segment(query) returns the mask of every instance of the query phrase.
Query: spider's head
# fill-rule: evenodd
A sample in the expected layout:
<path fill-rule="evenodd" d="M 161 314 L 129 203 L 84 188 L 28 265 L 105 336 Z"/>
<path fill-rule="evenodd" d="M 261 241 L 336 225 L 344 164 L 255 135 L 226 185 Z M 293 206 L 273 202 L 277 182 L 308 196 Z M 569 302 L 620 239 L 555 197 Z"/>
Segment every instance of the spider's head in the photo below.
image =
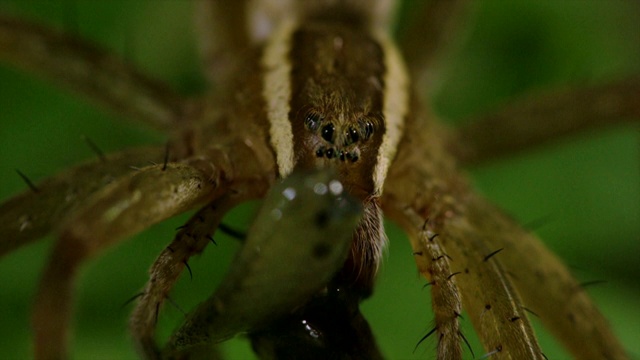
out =
<path fill-rule="evenodd" d="M 384 131 L 384 125 L 380 115 L 373 114 L 363 109 L 352 111 L 346 106 L 304 106 L 296 115 L 293 121 L 296 125 L 294 133 L 298 140 L 295 155 L 297 166 L 309 168 L 318 168 L 327 167 L 336 168 L 348 189 L 357 196 L 364 198 L 372 194 L 374 188 L 371 176 L 377 160 L 377 150 L 381 142 Z"/>
<path fill-rule="evenodd" d="M 329 161 L 338 161 L 350 163 L 355 163 L 360 159 L 361 151 L 361 145 L 365 144 L 373 135 L 376 127 L 372 118 L 362 115 L 355 118 L 346 120 L 344 114 L 341 114 L 337 117 L 333 119 L 326 117 L 320 110 L 312 108 L 306 111 L 304 115 L 304 124 L 305 128 L 312 136 L 309 140 L 311 147 L 315 152 L 315 157 Z"/>
<path fill-rule="evenodd" d="M 266 45 L 263 60 L 265 73 L 263 90 L 267 106 L 272 146 L 275 150 L 279 174 L 284 177 L 297 168 L 333 167 L 337 169 L 340 179 L 351 194 L 364 200 L 381 194 L 386 174 L 397 148 L 408 107 L 408 80 L 399 54 L 384 35 L 362 30 L 363 24 L 329 23 L 314 19 L 289 28 L 283 27 L 276 38 Z"/>

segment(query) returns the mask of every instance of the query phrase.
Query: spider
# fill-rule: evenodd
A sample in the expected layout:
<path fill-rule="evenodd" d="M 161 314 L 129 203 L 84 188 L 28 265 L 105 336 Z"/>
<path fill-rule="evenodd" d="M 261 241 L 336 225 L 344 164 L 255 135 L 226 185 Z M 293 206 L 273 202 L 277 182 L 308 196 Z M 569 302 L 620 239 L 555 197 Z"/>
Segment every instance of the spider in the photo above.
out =
<path fill-rule="evenodd" d="M 136 266 L 139 271 L 136 273 L 144 275 L 145 273 L 144 268 L 146 268 L 150 262 L 152 262 L 154 257 L 166 244 L 157 245 L 158 241 L 157 238 L 167 238 L 166 232 L 168 231 L 165 227 L 165 231 L 161 231 L 162 235 L 150 235 L 157 240 L 152 243 L 156 245 L 150 245 L 150 241 L 145 241 L 145 243 L 136 249 L 141 249 L 144 245 L 149 246 L 157 246 L 151 251 L 140 251 L 143 253 L 149 253 L 148 258 L 146 262 L 141 261 L 140 257 L 136 256 L 134 260 L 134 264 L 130 266 L 128 265 L 118 265 L 118 267 L 123 269 L 127 269 L 126 272 L 131 274 L 126 276 L 133 276 L 136 270 Z M 425 314 L 423 320 L 418 324 L 418 328 L 413 333 L 408 336 L 403 336 L 410 339 L 409 343 L 404 342 L 404 348 L 395 352 L 389 352 L 389 354 L 406 354 L 408 357 L 410 354 L 410 349 L 411 351 L 416 342 L 420 339 L 421 335 L 416 335 L 416 333 L 422 333 L 423 334 L 430 330 L 427 325 L 431 319 L 431 315 Z M 3 157 L 5 153 L 10 154 L 11 164 L 13 165 L 8 168 L 10 169 L 13 167 L 18 167 L 25 171 L 29 172 L 25 168 L 25 164 L 36 163 L 34 162 L 42 161 L 36 156 L 32 157 L 31 160 L 24 160 L 17 157 L 16 153 L 21 154 L 27 151 L 38 147 L 31 145 L 26 150 L 24 144 L 27 142 L 22 141 L 21 145 L 17 145 L 13 147 L 11 152 L 9 153 L 5 151 L 2 151 Z M 418 305 L 410 307 L 410 311 L 405 310 L 411 305 L 409 301 L 406 302 L 407 306 L 403 308 L 403 312 L 408 313 L 411 318 L 411 322 L 415 322 L 415 314 L 423 312 L 425 307 L 428 306 L 423 302 L 427 302 L 425 300 L 428 296 L 426 293 L 427 290 L 421 290 L 418 288 L 422 287 L 415 282 L 411 286 L 416 290 L 420 290 L 415 292 L 419 296 L 421 303 Z M 191 261 L 191 265 L 194 269 L 195 276 L 194 281 L 197 281 L 198 278 L 197 273 L 207 273 L 208 275 L 212 271 L 207 269 L 206 271 L 203 266 L 199 271 L 196 267 L 195 261 Z M 396 254 L 403 251 L 401 246 L 399 243 L 402 241 L 392 240 L 391 249 L 392 247 L 392 253 Z M 44 172 L 52 172 L 54 168 L 61 166 L 53 161 L 48 161 L 47 159 L 45 166 L 49 166 L 48 170 L 41 170 Z M 394 342 L 394 341 L 390 334 L 389 336 L 378 333 L 378 337 L 381 344 L 384 349 L 384 345 L 383 341 L 386 339 L 390 342 Z M 122 261 L 121 257 L 125 257 L 121 255 L 126 254 L 126 250 L 122 250 L 119 256 L 111 254 L 113 262 L 118 264 Z M 18 267 L 18 263 L 14 263 L 13 269 L 19 269 L 18 273 L 22 274 L 26 272 L 31 271 L 28 269 L 23 266 Z M 632 214 L 637 214 L 637 205 L 633 205 L 634 203 L 630 202 L 632 205 L 626 206 L 620 206 L 630 210 Z M 89 280 L 92 279 L 96 279 L 97 274 L 90 274 L 86 276 L 86 281 L 93 283 L 97 283 L 99 279 L 97 280 Z M 136 283 L 128 291 L 132 292 L 136 291 L 131 289 L 134 289 L 146 280 L 141 276 Z M 525 212 L 524 210 L 520 210 L 523 211 L 523 215 L 527 221 L 526 216 L 533 217 L 541 215 L 538 213 Z M 207 290 L 201 293 L 199 298 L 202 299 L 206 297 L 210 291 L 211 287 L 207 283 Z M 219 258 L 224 257 L 220 253 L 224 251 L 224 249 L 216 249 L 215 258 L 217 262 Z M 12 137 L 16 134 L 27 133 L 27 131 L 14 131 L 8 132 L 3 131 L 3 135 L 10 133 Z M 404 253 L 407 255 L 403 258 L 406 263 L 411 263 L 411 261 L 405 261 L 408 257 L 407 253 L 411 255 L 412 249 L 406 249 Z M 511 256 L 506 250 L 502 254 L 496 255 L 495 259 L 499 259 L 504 256 Z M 525 4 L 525 10 L 518 14 L 521 15 L 527 13 L 527 10 L 532 10 L 529 8 L 526 6 L 533 6 L 530 4 Z M 55 146 L 58 148 L 63 148 L 67 146 L 68 141 L 65 138 L 65 143 Z M 102 271 L 108 271 L 110 277 L 117 276 L 113 270 L 109 271 L 105 269 Z M 86 106 L 81 107 L 80 110 L 77 110 L 79 105 L 76 105 L 76 111 L 83 111 L 88 111 Z M 11 261 L 11 257 L 3 258 L 3 265 Z M 121 144 L 117 145 L 113 145 L 114 151 L 116 147 L 117 148 L 124 148 L 126 144 Z M 626 308 L 623 316 L 629 316 L 629 312 L 633 310 Z M 126 130 L 118 130 L 122 133 L 125 132 L 129 132 L 133 131 L 129 128 L 123 128 Z M 49 134 L 46 138 L 47 142 L 53 140 L 53 136 Z M 464 114 L 465 113 L 463 110 L 455 109 L 450 111 L 455 115 L 455 111 L 458 111 Z M 476 21 L 478 21 L 479 27 L 481 26 L 482 22 L 482 17 L 478 17 Z M 558 216 L 560 215 L 553 214 L 552 216 L 551 225 L 548 226 L 553 226 L 554 221 L 560 221 L 558 220 L 553 220 L 553 216 Z M 384 286 L 385 280 L 384 273 L 380 281 L 382 282 L 381 286 Z M 453 77 L 454 83 L 455 83 L 456 78 L 459 82 L 461 80 L 453 75 L 449 74 L 449 76 Z M 594 205 L 594 208 L 600 209 L 602 205 L 601 203 L 596 204 L 598 205 Z M 602 236 L 608 239 L 607 233 L 608 235 L 611 232 L 602 233 Z M 109 301 L 113 306 L 113 297 L 109 295 Z M 129 249 L 134 249 L 131 247 L 136 245 L 132 245 L 126 244 L 128 245 L 122 245 L 122 247 L 129 246 Z M 376 301 L 377 293 L 370 301 L 371 302 Z M 624 5 L 624 4 L 620 6 L 627 6 L 633 10 L 633 5 Z M 47 110 L 47 116 L 51 115 L 52 110 Z M 101 134 L 103 132 L 97 130 L 93 133 L 97 134 Z M 601 224 L 603 221 L 598 218 L 596 223 Z M 190 288 L 195 288 L 199 286 L 197 286 L 195 282 Z M 106 268 L 112 267 L 112 268 L 116 265 L 105 265 Z M 32 140 L 31 134 L 27 134 L 29 135 L 29 144 Z M 173 292 L 177 293 L 181 292 L 180 291 L 180 287 Z M 630 40 L 628 46 L 633 46 L 638 44 L 632 44 Z M 46 97 L 53 96 L 57 96 L 54 94 L 47 94 Z M 550 208 L 544 208 L 540 211 L 548 211 Z M 468 316 L 465 316 L 465 320 L 462 322 L 468 322 Z M 3 309 L 10 309 L 10 306 L 4 306 Z M 564 11 L 576 10 L 574 7 Z M 100 138 L 96 137 L 96 142 L 100 142 Z M 98 294 L 98 297 L 106 297 L 106 295 L 100 296 L 103 294 Z M 86 288 L 93 288 L 88 283 Z M 375 323 L 372 321 L 374 330 L 376 328 Z M 9 298 L 3 294 L 2 299 Z M 94 326 L 88 326 L 84 329 L 89 329 Z M 552 355 L 545 350 L 545 352 L 548 356 Z M 638 70 L 630 67 L 633 72 Z M 407 321 L 403 321 L 403 326 L 406 325 Z M 100 335 L 98 335 L 102 342 L 103 337 Z M 446 88 L 441 92 L 446 94 Z M 83 150 L 81 153 L 85 154 L 88 152 Z M 631 163 L 629 166 L 633 167 L 635 163 Z M 469 335 L 470 331 L 466 331 L 465 334 Z M 40 251 L 42 251 L 42 245 L 37 245 L 40 246 Z M 396 326 L 392 326 L 393 330 L 395 331 Z M 6 123 L 14 123 L 11 121 L 6 121 Z M 77 337 L 81 338 L 83 332 Z M 485 9 L 485 14 L 490 11 Z M 605 258 L 608 256 L 601 255 L 601 257 Z M 626 173 L 623 173 L 625 178 L 627 177 Z M 6 281 L 2 283 L 10 283 L 12 282 Z M 67 160 L 66 163 L 71 163 L 71 161 Z M 47 173 L 43 174 L 36 174 L 43 176 Z M 490 182 L 487 182 L 489 185 L 485 185 L 485 187 L 489 186 Z M 371 320 L 373 321 L 373 316 L 370 316 Z M 599 5 L 594 5 L 595 9 Z M 84 27 L 80 26 L 82 29 L 84 32 Z M 7 107 L 3 106 L 3 109 L 7 109 Z M 501 186 L 503 186 L 503 182 L 500 182 Z M 393 263 L 393 258 L 389 261 Z M 173 17 L 176 14 L 171 13 Z M 72 112 L 68 112 L 67 114 L 72 114 Z M 19 257 L 18 260 L 13 261 L 21 261 Z M 96 270 L 95 273 L 101 273 Z M 395 299 L 394 302 L 397 303 L 397 299 Z M 490 9 L 490 5 L 486 5 Z M 628 8 L 627 11 L 632 12 Z M 538 85 L 538 84 L 534 82 L 534 85 Z M 15 254 L 20 256 L 23 254 Z M 398 355 L 404 357 L 406 355 Z M 11 87 L 13 92 L 14 87 Z M 639 203 L 636 200 L 635 204 Z M 223 243 L 219 240 L 218 243 L 219 243 Z M 405 273 L 405 278 L 408 275 Z M 14 188 L 17 186 L 13 184 Z M 633 220 L 634 218 L 632 215 L 631 217 Z M 176 301 L 180 303 L 179 299 Z M 12 328 L 16 326 L 13 324 Z M 551 76 L 550 74 L 545 76 Z M 5 97 L 3 93 L 3 99 Z M 3 121 L 3 127 L 5 122 Z M 146 142 L 152 142 L 147 140 Z M 511 164 L 514 166 L 517 166 L 517 164 L 515 165 Z M 622 217 L 619 214 L 618 217 Z M 186 221 L 183 218 L 182 221 Z M 134 244 L 134 241 L 130 242 Z M 403 304 L 405 303 L 403 298 Z M 166 310 L 169 312 L 172 310 Z M 625 335 L 623 333 L 619 335 Z M 8 338 L 7 336 L 2 338 Z M 95 349 L 91 352 L 95 352 Z M 222 244 L 221 245 L 218 247 L 222 247 Z M 536 11 L 541 11 L 540 9 Z M 67 115 L 70 117 L 72 115 Z M 81 157 L 86 157 L 85 155 Z M 597 227 L 602 227 L 601 225 Z M 598 239 L 594 237 L 593 239 Z M 377 292 L 381 290 L 376 290 Z M 13 298 L 13 293 L 11 297 Z M 637 181 L 634 182 L 637 184 Z M 3 164 L 5 163 L 3 160 Z M 7 195 L 10 193 L 9 191 Z M 32 101 L 31 99 L 28 100 Z M 637 216 L 634 217 L 637 218 Z M 35 280 L 32 281 L 35 282 Z"/>

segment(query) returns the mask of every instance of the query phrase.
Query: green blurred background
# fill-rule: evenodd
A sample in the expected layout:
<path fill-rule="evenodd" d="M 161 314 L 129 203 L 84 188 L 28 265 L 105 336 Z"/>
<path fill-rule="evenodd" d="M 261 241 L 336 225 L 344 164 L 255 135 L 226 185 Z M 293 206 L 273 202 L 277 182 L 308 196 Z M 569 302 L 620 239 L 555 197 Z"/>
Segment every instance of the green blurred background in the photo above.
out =
<path fill-rule="evenodd" d="M 525 224 L 543 218 L 550 219 L 537 232 L 572 268 L 582 281 L 606 279 L 606 284 L 587 288 L 635 358 L 640 354 L 640 288 L 637 278 L 640 271 L 640 149 L 638 126 L 627 126 L 586 134 L 470 170 L 480 190 Z M 531 1 L 479 1 L 472 5 L 475 21 L 455 47 L 455 55 L 447 59 L 433 103 L 439 114 L 456 121 L 489 109 L 528 90 L 539 91 L 555 86 L 593 83 L 640 72 L 640 6 L 638 2 L 593 0 Z M 162 144 L 163 138 L 86 103 L 82 97 L 12 69 L 0 67 L 0 200 L 27 189 L 13 169 L 19 169 L 36 181 L 95 155 L 80 138 L 85 134 L 107 152 L 142 144 Z M 1 1 L 0 11 L 18 13 L 61 28 L 75 12 L 80 34 L 118 53 L 123 53 L 150 74 L 164 80 L 185 94 L 202 92 L 203 88 L 190 24 L 191 2 L 183 1 Z M 140 290 L 147 278 L 147 269 L 187 217 L 183 216 L 160 224 L 86 264 L 78 286 L 73 354 L 76 359 L 135 359 L 126 326 L 131 307 L 121 305 Z M 413 350 L 417 342 L 431 327 L 429 292 L 421 289 L 425 281 L 418 278 L 406 237 L 389 223 L 390 246 L 374 297 L 362 305 L 386 356 L 391 359 L 433 358 L 435 343 L 432 338 Z M 29 310 L 40 272 L 53 239 L 48 238 L 0 260 L 0 359 L 30 358 Z M 195 278 L 183 277 L 171 296 L 183 309 L 189 309 L 211 293 L 238 245 L 233 239 L 217 236 L 218 244 L 190 262 Z M 166 337 L 182 318 L 180 309 L 167 305 L 161 316 L 161 334 Z M 571 358 L 540 328 L 542 346 L 549 359 Z M 231 359 L 252 358 L 245 340 L 238 339 L 224 346 Z M 228 222 L 245 229 L 250 220 L 251 205 L 232 214 Z M 477 355 L 484 353 L 469 329 L 465 332 Z"/>

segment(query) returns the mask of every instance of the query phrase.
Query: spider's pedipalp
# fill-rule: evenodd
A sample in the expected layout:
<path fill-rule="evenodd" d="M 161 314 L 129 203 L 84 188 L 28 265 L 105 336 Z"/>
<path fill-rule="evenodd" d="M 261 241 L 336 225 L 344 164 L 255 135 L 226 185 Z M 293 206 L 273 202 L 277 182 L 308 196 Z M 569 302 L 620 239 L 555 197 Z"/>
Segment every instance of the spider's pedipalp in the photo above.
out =
<path fill-rule="evenodd" d="M 164 172 L 160 166 L 149 166 L 129 176 L 118 179 L 90 197 L 66 219 L 43 274 L 36 298 L 32 322 L 35 333 L 35 355 L 36 359 L 53 358 L 66 358 L 74 281 L 79 267 L 84 260 L 126 237 L 162 220 L 185 211 L 203 202 L 215 189 L 207 180 L 207 175 L 192 167 L 182 164 L 169 164 Z"/>
<path fill-rule="evenodd" d="M 172 242 L 156 259 L 150 270 L 150 277 L 130 319 L 130 328 L 139 352 L 148 359 L 158 358 L 160 353 L 154 337 L 157 320 L 157 310 L 164 302 L 183 270 L 187 260 L 194 255 L 201 253 L 210 241 L 211 234 L 216 230 L 225 214 L 233 207 L 248 199 L 240 196 L 223 196 L 198 211 L 186 224 L 182 226 Z"/>
<path fill-rule="evenodd" d="M 0 205 L 0 256 L 50 233 L 55 226 L 61 221 L 68 212 L 82 205 L 85 200 L 93 194 L 99 191 L 112 181 L 134 171 L 129 166 L 142 166 L 151 160 L 160 158 L 163 150 L 156 148 L 138 148 L 107 156 L 105 162 L 95 160 L 72 168 L 51 177 L 37 184 L 38 192 L 28 191 L 9 199 Z"/>

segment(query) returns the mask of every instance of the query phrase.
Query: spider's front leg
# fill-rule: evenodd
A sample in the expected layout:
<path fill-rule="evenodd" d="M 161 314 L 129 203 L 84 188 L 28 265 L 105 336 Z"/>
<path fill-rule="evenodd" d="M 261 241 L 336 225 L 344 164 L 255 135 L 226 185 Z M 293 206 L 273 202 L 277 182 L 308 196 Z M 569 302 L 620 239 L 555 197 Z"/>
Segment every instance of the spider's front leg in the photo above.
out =
<path fill-rule="evenodd" d="M 68 357 L 67 351 L 73 287 L 74 279 L 79 267 L 84 260 L 118 241 L 162 220 L 187 210 L 213 197 L 218 189 L 207 173 L 188 165 L 171 163 L 146 167 L 127 177 L 119 179 L 87 199 L 83 207 L 75 211 L 60 228 L 60 234 L 44 272 L 36 299 L 32 322 L 35 333 L 35 357 L 39 359 L 59 359 Z"/>
<path fill-rule="evenodd" d="M 460 292 L 454 276 L 458 274 L 452 270 L 451 264 L 453 260 L 444 250 L 437 239 L 439 234 L 432 232 L 428 227 L 429 220 L 425 219 L 410 211 L 398 209 L 396 210 L 406 216 L 400 218 L 408 222 L 404 226 L 410 230 L 408 234 L 412 244 L 413 254 L 420 274 L 428 280 L 431 291 L 432 305 L 434 312 L 434 327 L 420 342 L 435 333 L 438 340 L 438 357 L 442 359 L 462 359 L 460 340 L 465 338 L 461 332 L 458 318 L 461 317 L 462 307 Z"/>
<path fill-rule="evenodd" d="M 130 323 L 131 332 L 140 353 L 150 359 L 159 357 L 159 350 L 154 337 L 160 308 L 186 266 L 189 258 L 202 252 L 208 243 L 213 242 L 213 235 L 225 214 L 233 207 L 246 200 L 251 192 L 236 190 L 231 194 L 227 194 L 200 209 L 179 231 L 170 245 L 165 248 L 155 261 L 150 270 L 150 277 L 131 316 Z"/>
<path fill-rule="evenodd" d="M 555 330 L 568 348 L 579 358 L 596 359 L 600 358 L 625 359 L 626 355 L 602 316 L 563 264 L 538 241 L 501 212 L 471 191 L 457 170 L 454 161 L 444 150 L 443 143 L 447 137 L 437 125 L 419 121 L 409 123 L 395 161 L 386 184 L 383 202 L 387 215 L 405 227 L 415 243 L 424 222 L 429 218 L 429 229 L 440 236 L 431 239 L 439 244 L 447 255 L 458 285 L 463 305 L 489 354 L 502 358 L 537 359 L 543 357 L 523 309 L 532 309 L 550 329 Z M 435 311 L 438 315 L 438 303 L 434 302 Z M 423 144 L 418 152 L 415 144 Z"/>
<path fill-rule="evenodd" d="M 0 204 L 0 257 L 49 233 L 64 219 L 67 214 L 82 206 L 83 201 L 88 197 L 100 191 L 105 185 L 118 178 L 126 176 L 132 172 L 132 167 L 143 166 L 153 161 L 161 160 L 163 151 L 160 147 L 131 149 L 114 154 L 104 155 L 99 159 L 78 165 L 36 184 L 32 190 L 24 192 Z"/>
<path fill-rule="evenodd" d="M 489 352 L 499 349 L 497 356 L 518 359 L 541 359 L 542 354 L 516 293 L 500 264 L 483 261 L 495 249 L 488 249 L 483 237 L 489 235 L 480 232 L 474 233 L 465 222 L 466 203 L 473 198 L 465 182 L 457 172 L 455 161 L 442 149 L 444 130 L 437 125 L 427 120 L 427 115 L 414 104 L 413 118 L 409 119 L 394 163 L 390 169 L 383 196 L 383 207 L 387 215 L 405 228 L 410 237 L 419 269 L 431 284 L 435 322 L 434 334 L 438 334 L 438 359 L 461 358 L 459 343 L 464 340 L 458 328 L 461 303 L 469 314 L 479 335 Z M 518 321 L 508 322 L 515 317 Z"/>

